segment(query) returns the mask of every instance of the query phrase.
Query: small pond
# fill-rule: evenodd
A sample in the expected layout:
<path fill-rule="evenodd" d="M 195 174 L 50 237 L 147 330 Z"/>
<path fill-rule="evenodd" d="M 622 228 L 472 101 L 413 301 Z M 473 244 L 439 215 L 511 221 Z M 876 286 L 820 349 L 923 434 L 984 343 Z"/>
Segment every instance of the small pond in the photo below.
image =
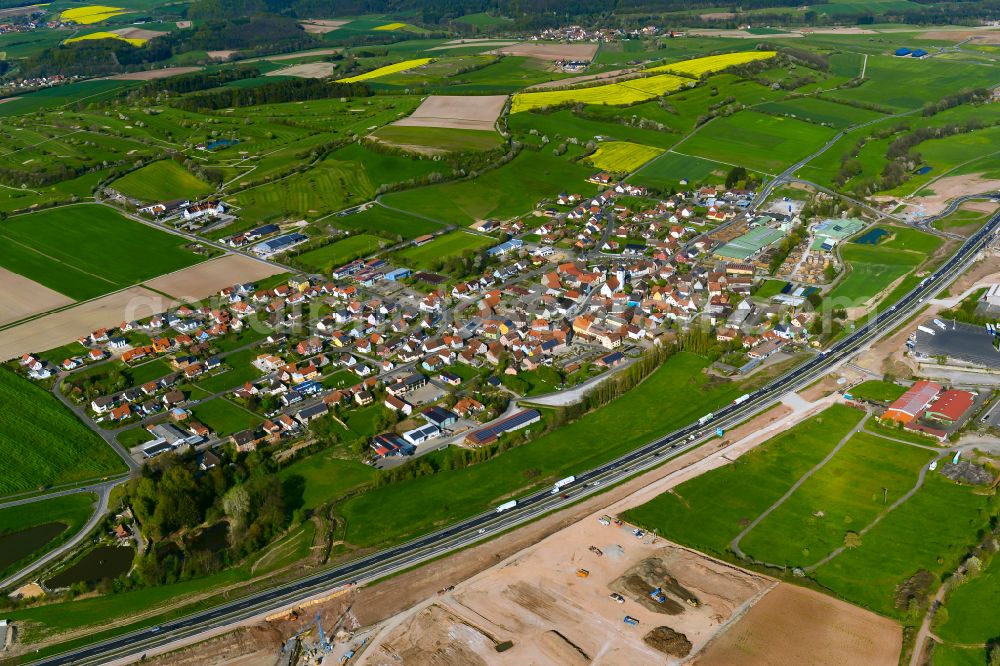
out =
<path fill-rule="evenodd" d="M 873 228 L 860 237 L 854 240 L 854 243 L 870 245 L 877 245 L 883 237 L 889 234 L 887 230 L 880 228 Z"/>
<path fill-rule="evenodd" d="M 50 522 L 0 536 L 0 571 L 17 562 L 43 547 L 67 529 L 67 524 L 60 522 Z"/>
<path fill-rule="evenodd" d="M 99 546 L 88 553 L 76 563 L 45 582 L 46 586 L 52 589 L 66 587 L 79 582 L 96 583 L 106 578 L 114 578 L 129 571 L 136 551 L 131 547 L 105 546 Z"/>

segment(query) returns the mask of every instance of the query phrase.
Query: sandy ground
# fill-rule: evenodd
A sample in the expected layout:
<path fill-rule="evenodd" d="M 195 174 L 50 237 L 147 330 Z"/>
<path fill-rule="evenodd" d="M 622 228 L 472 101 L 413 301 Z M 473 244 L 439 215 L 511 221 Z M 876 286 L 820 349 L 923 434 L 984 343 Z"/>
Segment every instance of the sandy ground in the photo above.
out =
<path fill-rule="evenodd" d="M 142 39 L 149 40 L 168 33 L 162 31 L 158 31 L 145 29 L 134 27 L 126 27 L 117 29 L 110 31 L 128 39 Z"/>
<path fill-rule="evenodd" d="M 969 174 L 971 175 L 947 176 L 928 183 L 925 187 L 934 193 L 930 195 L 912 197 L 907 200 L 910 205 L 922 207 L 925 215 L 934 215 L 943 211 L 947 206 L 947 202 L 957 197 L 964 195 L 985 193 L 1000 189 L 1000 180 L 983 178 L 980 174 Z"/>
<path fill-rule="evenodd" d="M 6 18 L 14 16 L 27 15 L 41 10 L 38 5 L 30 5 L 28 6 L 8 8 L 0 10 L 0 18 Z"/>
<path fill-rule="evenodd" d="M 545 60 L 591 60 L 596 53 L 598 44 L 566 44 L 524 42 L 517 44 L 499 48 L 494 52 L 515 56 L 525 56 Z"/>
<path fill-rule="evenodd" d="M 892 666 L 898 662 L 901 646 L 901 628 L 893 621 L 814 591 L 782 583 L 755 605 L 741 621 L 723 634 L 692 662 L 697 666 L 797 666 L 805 664 L 812 666 Z"/>
<path fill-rule="evenodd" d="M 43 351 L 69 343 L 97 328 L 115 325 L 124 320 L 142 319 L 164 311 L 168 303 L 164 297 L 142 287 L 137 286 L 87 302 L 60 312 L 44 316 L 0 332 L 0 361 L 5 361 L 27 353 Z"/>
<path fill-rule="evenodd" d="M 490 131 L 494 129 L 495 121 L 499 116 L 507 99 L 507 95 L 477 96 L 446 96 L 432 95 L 427 97 L 415 111 L 408 117 L 395 122 L 394 125 L 485 130 Z"/>
<path fill-rule="evenodd" d="M 735 18 L 736 14 L 732 12 L 712 12 L 703 14 L 699 15 L 700 20 L 727 20 Z"/>
<path fill-rule="evenodd" d="M 192 22 L 188 20 L 182 20 L 176 22 L 177 28 L 182 29 L 188 29 L 192 27 Z"/>
<path fill-rule="evenodd" d="M 116 80 L 136 80 L 145 81 L 159 79 L 202 70 L 200 67 L 188 66 L 184 66 L 133 72 L 109 77 L 108 78 Z"/>
<path fill-rule="evenodd" d="M 428 49 L 429 51 L 448 50 L 461 48 L 465 48 L 473 46 L 481 46 L 485 48 L 491 48 L 514 45 L 521 42 L 514 40 L 497 40 L 487 39 L 485 40 L 468 40 L 456 43 L 450 42 Z"/>
<path fill-rule="evenodd" d="M 74 300 L 16 273 L 0 268 L 0 327 L 33 315 L 71 304 Z"/>
<path fill-rule="evenodd" d="M 21 98 L 17 96 L 13 96 L 15 97 L 8 97 L 0 99 L 0 104 L 10 102 Z"/>
<path fill-rule="evenodd" d="M 179 300 L 197 300 L 218 293 L 221 289 L 238 283 L 251 282 L 282 272 L 279 268 L 244 256 L 236 255 L 226 255 L 145 282 L 151 289 L 168 294 Z"/>
<path fill-rule="evenodd" d="M 346 20 L 336 20 L 312 19 L 299 22 L 305 32 L 312 34 L 325 34 L 335 30 L 351 21 Z"/>
<path fill-rule="evenodd" d="M 315 62 L 295 65 L 267 73 L 267 76 L 295 76 L 305 78 L 325 78 L 331 76 L 338 64 L 330 62 Z"/>
<path fill-rule="evenodd" d="M 214 50 L 212 51 L 207 51 L 206 53 L 210 60 L 224 61 L 228 60 L 232 55 L 239 52 L 236 50 Z"/>
<path fill-rule="evenodd" d="M 961 42 L 971 38 L 977 44 L 1000 44 L 1000 29 L 985 27 L 953 30 L 934 30 L 926 32 L 918 36 L 918 39 Z"/>
<path fill-rule="evenodd" d="M 621 79 L 627 78 L 637 70 L 627 69 L 621 69 L 603 72 L 598 74 L 585 75 L 545 82 L 526 88 L 527 91 L 540 90 L 551 88 L 559 88 L 597 80 L 603 80 L 607 79 L 609 83 L 617 81 Z"/>

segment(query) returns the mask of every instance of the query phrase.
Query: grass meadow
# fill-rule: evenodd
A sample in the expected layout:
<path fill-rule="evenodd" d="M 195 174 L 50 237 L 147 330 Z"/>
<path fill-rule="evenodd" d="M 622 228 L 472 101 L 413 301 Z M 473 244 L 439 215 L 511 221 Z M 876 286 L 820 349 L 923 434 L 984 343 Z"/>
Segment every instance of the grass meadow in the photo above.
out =
<path fill-rule="evenodd" d="M 387 125 L 373 132 L 371 136 L 380 141 L 411 150 L 441 151 L 448 152 L 483 151 L 499 147 L 503 142 L 502 138 L 496 131 L 430 127 Z"/>
<path fill-rule="evenodd" d="M 455 256 L 460 256 L 466 251 L 479 249 L 496 243 L 495 239 L 461 231 L 454 231 L 439 237 L 424 245 L 407 247 L 396 254 L 399 262 L 413 268 L 427 270 L 433 270 L 433 266 L 441 260 Z"/>
<path fill-rule="evenodd" d="M 92 515 L 96 496 L 90 493 L 80 493 L 43 500 L 0 510 L 0 543 L 6 535 L 51 523 L 57 523 L 62 526 L 62 530 L 53 529 L 53 537 L 28 543 L 14 537 L 0 549 L 0 578 L 16 571 L 34 559 L 56 547 L 78 532 Z"/>
<path fill-rule="evenodd" d="M 353 214 L 328 218 L 326 222 L 343 229 L 353 231 L 379 231 L 393 234 L 402 239 L 408 239 L 442 230 L 441 224 L 431 220 L 395 210 L 391 210 L 378 205 L 374 205 L 366 210 Z"/>
<path fill-rule="evenodd" d="M 254 426 L 263 421 L 260 417 L 249 412 L 240 406 L 223 397 L 219 397 L 197 405 L 192 411 L 193 417 L 208 427 L 220 437 L 225 437 L 234 433 Z"/>
<path fill-rule="evenodd" d="M 183 198 L 194 200 L 212 192 L 212 186 L 187 171 L 183 166 L 170 159 L 155 162 L 130 173 L 115 181 L 111 186 L 126 196 L 146 202 L 157 202 Z"/>
<path fill-rule="evenodd" d="M 328 273 L 333 269 L 356 258 L 369 255 L 378 250 L 381 244 L 388 242 L 380 237 L 362 233 L 354 235 L 296 256 L 296 261 L 304 265 L 311 270 Z"/>

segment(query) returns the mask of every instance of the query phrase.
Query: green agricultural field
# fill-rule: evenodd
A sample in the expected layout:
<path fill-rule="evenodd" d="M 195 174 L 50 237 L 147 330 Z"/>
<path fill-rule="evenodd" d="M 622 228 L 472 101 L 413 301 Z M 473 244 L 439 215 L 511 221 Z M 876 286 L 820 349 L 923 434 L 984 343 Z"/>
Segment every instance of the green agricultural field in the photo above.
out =
<path fill-rule="evenodd" d="M 335 152 L 308 170 L 271 183 L 248 189 L 231 196 L 228 200 L 241 208 L 241 216 L 258 221 L 297 217 L 317 218 L 327 213 L 371 199 L 380 185 L 402 182 L 442 171 L 444 167 L 427 159 L 410 159 L 394 155 L 387 155 L 369 149 L 360 144 L 352 144 Z"/>
<path fill-rule="evenodd" d="M 996 608 L 1000 600 L 1000 558 L 994 556 L 980 576 L 968 578 L 966 582 L 950 592 L 947 598 L 948 620 L 937 629 L 936 634 L 945 641 L 963 644 L 980 644 L 992 642 L 998 634 L 996 619 L 991 613 L 986 613 L 983 609 Z"/>
<path fill-rule="evenodd" d="M 936 101 L 949 94 L 968 88 L 988 87 L 996 83 L 997 76 L 995 68 L 933 59 L 898 58 L 886 55 L 871 55 L 868 59 L 865 82 L 861 86 L 839 90 L 827 94 L 831 97 L 874 104 L 898 110 L 918 109 L 928 102 Z"/>
<path fill-rule="evenodd" d="M 941 239 L 913 229 L 900 227 L 885 227 L 892 232 L 892 238 L 875 245 L 864 245 L 850 241 L 841 244 L 841 256 L 849 267 L 849 271 L 828 295 L 826 300 L 830 303 L 847 307 L 865 303 L 923 263 L 941 244 Z"/>
<path fill-rule="evenodd" d="M 360 257 L 367 256 L 377 251 L 382 244 L 389 243 L 385 239 L 367 234 L 357 234 L 296 256 L 295 260 L 311 270 L 328 273 L 334 268 Z"/>
<path fill-rule="evenodd" d="M 125 465 L 105 442 L 81 422 L 46 390 L 5 369 L 0 369 L 0 461 L 0 496 L 53 485 L 69 483 L 126 471 Z"/>
<path fill-rule="evenodd" d="M 61 544 L 80 530 L 93 513 L 96 496 L 89 493 L 79 493 L 40 501 L 0 510 L 0 579 Z M 26 539 L 24 530 L 32 530 L 36 536 Z"/>
<path fill-rule="evenodd" d="M 0 211 L 10 213 L 27 210 L 34 206 L 40 206 L 62 202 L 67 204 L 75 197 L 79 199 L 92 199 L 94 188 L 108 175 L 108 171 L 98 171 L 84 175 L 77 178 L 63 181 L 49 186 L 33 188 L 18 189 L 0 188 Z"/>
<path fill-rule="evenodd" d="M 536 152 L 526 149 L 510 162 L 480 175 L 477 179 L 435 185 L 387 195 L 381 199 L 387 205 L 445 223 L 466 226 L 478 220 L 490 218 L 506 219 L 528 212 L 544 197 L 553 198 L 564 190 L 571 189 L 586 195 L 595 191 L 595 187 L 585 183 L 585 179 L 593 173 L 593 169 L 573 163 L 564 157 L 555 157 L 549 152 Z"/>
<path fill-rule="evenodd" d="M 733 167 L 705 159 L 668 151 L 640 169 L 629 178 L 629 182 L 661 189 L 666 191 L 704 184 L 724 183 L 727 174 Z M 687 180 L 688 186 L 683 185 L 680 180 Z"/>
<path fill-rule="evenodd" d="M 794 482 L 825 457 L 834 447 L 862 418 L 863 412 L 844 406 L 836 405 L 771 439 L 767 444 L 739 457 L 735 462 L 697 477 L 639 507 L 627 511 L 624 515 L 629 521 L 649 529 L 655 529 L 662 536 L 713 555 L 726 556 L 731 540 L 738 535 L 748 521 L 752 521 L 782 496 Z"/>
<path fill-rule="evenodd" d="M 988 526 L 990 515 L 997 515 L 997 497 L 980 494 L 978 489 L 957 485 L 936 473 L 928 473 L 925 484 L 914 496 L 891 513 L 863 537 L 861 546 L 843 553 L 812 574 L 818 583 L 848 601 L 886 615 L 899 617 L 905 615 L 906 608 L 897 608 L 894 599 L 897 587 L 920 570 L 927 570 L 937 582 L 943 574 L 952 572 L 977 540 L 978 531 Z"/>
<path fill-rule="evenodd" d="M 193 175 L 174 160 L 167 159 L 158 161 L 132 172 L 113 182 L 112 187 L 127 196 L 146 202 L 155 202 L 182 199 L 195 200 L 214 191 L 212 186 Z"/>
<path fill-rule="evenodd" d="M 891 504 L 915 486 L 920 469 L 931 461 L 935 454 L 924 449 L 909 446 L 864 433 L 858 433 L 852 437 L 832 459 L 799 487 L 790 497 L 742 539 L 740 546 L 749 555 L 758 560 L 791 566 L 809 566 L 843 545 L 846 531 L 858 531 L 870 523 Z"/>
<path fill-rule="evenodd" d="M 513 93 L 531 85 L 567 77 L 571 75 L 553 72 L 549 63 L 529 57 L 513 56 L 505 56 L 494 63 L 480 69 L 455 76 L 448 80 L 448 91 L 452 94 L 475 93 Z"/>
<path fill-rule="evenodd" d="M 859 400 L 866 400 L 889 403 L 902 396 L 908 388 L 892 382 L 877 380 L 868 380 L 850 389 L 851 396 Z"/>
<path fill-rule="evenodd" d="M 372 546 L 405 540 L 443 524 L 480 512 L 510 497 L 547 484 L 553 480 L 591 467 L 629 450 L 729 402 L 746 390 L 740 384 L 708 377 L 702 372 L 708 364 L 707 359 L 688 353 L 677 353 L 640 385 L 610 404 L 548 434 L 529 444 L 514 448 L 487 462 L 461 469 L 448 471 L 372 490 L 339 505 L 338 510 L 347 521 L 346 541 L 358 546 Z M 426 506 L 437 506 L 434 512 L 427 512 Z M 394 506 L 393 511 L 386 511 L 385 506 Z"/>
<path fill-rule="evenodd" d="M 814 97 L 801 97 L 792 99 L 765 103 L 757 107 L 761 111 L 778 115 L 790 116 L 803 121 L 825 125 L 838 129 L 844 129 L 848 127 L 883 118 L 883 114 L 866 109 L 854 107 Z"/>
<path fill-rule="evenodd" d="M 353 231 L 379 231 L 394 234 L 400 239 L 408 239 L 442 230 L 442 224 L 437 222 L 396 210 L 391 210 L 382 206 L 374 205 L 366 210 L 349 215 L 328 218 L 325 222 L 340 228 Z"/>
<path fill-rule="evenodd" d="M 83 204 L 57 208 L 12 218 L 0 224 L 0 235 L 7 249 L 0 256 L 0 265 L 77 300 L 88 299 L 200 262 L 203 258 L 182 248 L 186 240 L 127 219 L 109 207 L 93 204 Z"/>
<path fill-rule="evenodd" d="M 455 22 L 467 24 L 479 28 L 491 27 L 511 23 L 513 19 L 491 15 L 485 12 L 468 14 L 456 19 Z"/>
<path fill-rule="evenodd" d="M 583 144 L 595 140 L 599 135 L 606 140 L 627 141 L 663 148 L 668 148 L 678 141 L 679 137 L 666 133 L 580 117 L 567 109 L 545 114 L 534 112 L 518 113 L 508 117 L 508 128 L 517 135 L 520 140 L 527 142 L 532 141 L 531 130 L 536 131 L 538 135 L 549 137 L 550 145 L 557 145 L 563 140 L 572 138 Z M 628 110 L 636 108 L 628 106 Z"/>
<path fill-rule="evenodd" d="M 677 147 L 677 152 L 774 174 L 816 151 L 836 133 L 832 129 L 788 118 L 780 118 L 749 111 L 742 111 L 735 114 L 717 119 L 705 125 L 696 133 Z"/>
<path fill-rule="evenodd" d="M 240 406 L 223 397 L 219 397 L 197 405 L 192 411 L 193 417 L 208 427 L 220 437 L 225 437 L 234 433 L 254 426 L 263 421 L 260 417 L 249 412 Z"/>
<path fill-rule="evenodd" d="M 933 666 L 983 666 L 989 663 L 989 655 L 987 649 L 983 647 L 967 648 L 957 647 L 945 644 L 935 644 L 933 652 Z"/>
<path fill-rule="evenodd" d="M 929 183 L 929 189 L 933 190 L 933 180 L 938 177 L 948 175 L 959 175 L 951 171 L 968 163 L 979 163 L 984 159 L 995 164 L 996 156 L 1000 151 L 1000 127 L 994 126 L 971 132 L 923 142 L 914 149 L 923 158 L 923 165 L 931 167 L 931 171 L 925 174 L 914 174 L 900 186 L 887 192 L 891 194 L 910 195 L 919 191 L 921 187 Z"/>
<path fill-rule="evenodd" d="M 992 214 L 979 211 L 961 208 L 950 215 L 944 218 L 936 220 L 932 225 L 936 230 L 947 231 L 964 235 L 970 235 L 976 231 L 990 218 Z"/>
<path fill-rule="evenodd" d="M 400 263 L 417 269 L 431 270 L 443 260 L 455 256 L 460 256 L 466 251 L 476 250 L 496 243 L 495 239 L 461 231 L 454 231 L 439 237 L 428 243 L 416 247 L 412 246 L 402 250 L 396 255 Z"/>
<path fill-rule="evenodd" d="M 489 150 L 500 146 L 503 142 L 502 137 L 494 131 L 446 128 L 388 125 L 373 132 L 369 137 L 388 144 L 416 152 L 460 152 Z"/>

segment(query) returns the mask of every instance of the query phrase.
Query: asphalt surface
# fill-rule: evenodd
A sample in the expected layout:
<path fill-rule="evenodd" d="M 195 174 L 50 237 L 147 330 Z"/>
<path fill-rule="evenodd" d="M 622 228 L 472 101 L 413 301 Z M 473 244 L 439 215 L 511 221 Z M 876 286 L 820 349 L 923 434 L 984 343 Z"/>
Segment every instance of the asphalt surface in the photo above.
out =
<path fill-rule="evenodd" d="M 150 628 L 140 630 L 35 662 L 48 665 L 103 663 L 116 658 L 137 657 L 149 650 L 282 608 L 343 585 L 373 581 L 507 530 L 601 490 L 603 486 L 616 483 L 699 445 L 714 434 L 716 427 L 727 429 L 748 419 L 779 401 L 784 393 L 803 387 L 818 379 L 882 334 L 899 325 L 950 280 L 965 269 L 977 253 L 994 235 L 1000 221 L 998 212 L 946 262 L 889 309 L 874 315 L 862 326 L 824 352 L 751 394 L 740 404 L 733 403 L 693 423 L 597 468 L 577 474 L 574 480 L 558 491 L 543 490 L 519 499 L 516 507 L 503 513 L 486 512 L 417 539 L 301 579 Z"/>

